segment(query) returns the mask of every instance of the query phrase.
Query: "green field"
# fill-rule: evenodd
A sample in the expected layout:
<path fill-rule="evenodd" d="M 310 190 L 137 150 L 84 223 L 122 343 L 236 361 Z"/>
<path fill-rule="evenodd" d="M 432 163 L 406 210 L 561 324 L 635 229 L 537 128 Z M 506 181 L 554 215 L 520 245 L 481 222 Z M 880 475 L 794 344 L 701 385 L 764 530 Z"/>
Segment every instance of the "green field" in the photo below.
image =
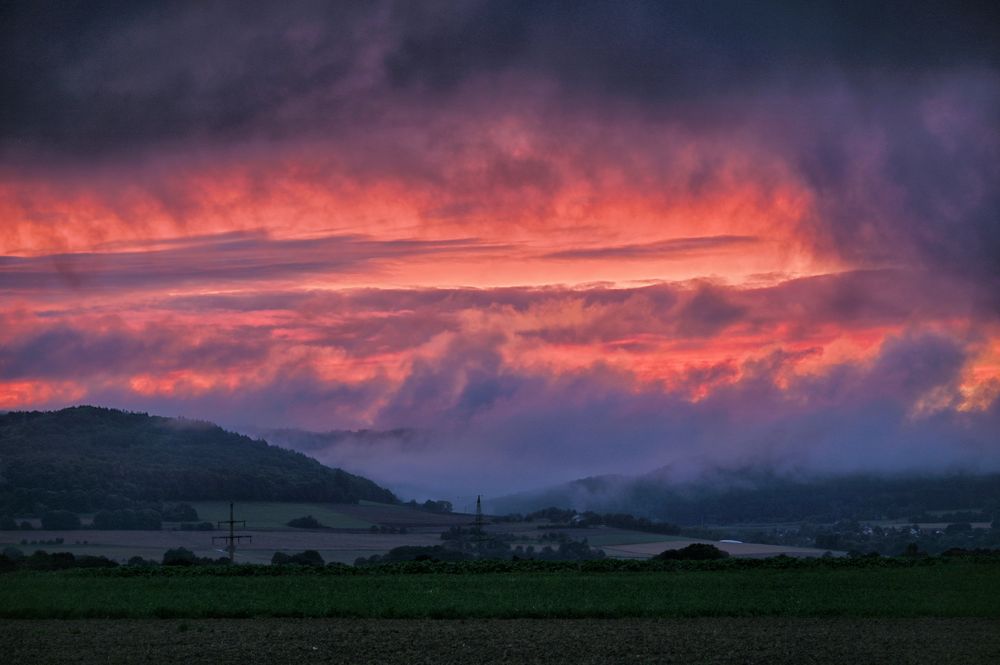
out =
<path fill-rule="evenodd" d="M 338 504 L 270 502 L 239 502 L 235 508 L 235 520 L 246 520 L 246 529 L 285 527 L 291 519 L 311 515 L 326 527 L 339 528 L 369 528 L 372 523 L 344 513 L 338 510 Z M 229 519 L 229 503 L 222 501 L 196 501 L 188 503 L 197 511 L 200 520 L 214 523 Z"/>
<path fill-rule="evenodd" d="M 812 567 L 595 573 L 567 570 L 562 572 L 398 575 L 385 573 L 353 574 L 296 573 L 214 574 L 211 569 L 151 570 L 148 574 L 116 571 L 16 572 L 0 578 L 0 618 L 103 618 L 322 617 L 395 618 L 592 618 L 765 616 L 778 617 L 1000 617 L 1000 563 L 954 561 L 940 564 L 900 567 Z"/>

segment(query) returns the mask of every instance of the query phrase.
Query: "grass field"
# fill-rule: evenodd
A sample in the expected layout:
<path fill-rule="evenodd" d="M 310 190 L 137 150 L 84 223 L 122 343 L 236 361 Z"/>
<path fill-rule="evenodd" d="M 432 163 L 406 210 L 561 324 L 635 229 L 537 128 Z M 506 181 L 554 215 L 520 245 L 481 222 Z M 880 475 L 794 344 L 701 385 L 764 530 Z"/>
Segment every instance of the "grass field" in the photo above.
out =
<path fill-rule="evenodd" d="M 136 576 L 88 571 L 5 574 L 0 585 L 0 618 L 102 618 L 315 617 L 398 618 L 603 618 L 740 616 L 817 617 L 1000 617 L 1000 563 L 954 561 L 927 566 L 851 568 L 804 567 L 785 569 L 692 570 L 667 572 L 589 573 L 570 571 L 552 573 L 414 574 L 236 576 L 204 574 L 197 569 L 174 575 L 170 570 Z"/>
<path fill-rule="evenodd" d="M 236 507 L 235 519 L 247 521 L 247 528 L 284 528 L 289 520 L 311 514 L 324 526 L 334 528 L 369 528 L 372 522 L 344 512 L 339 504 L 263 502 L 240 502 Z M 214 523 L 229 519 L 229 503 L 222 501 L 198 501 L 190 503 L 198 513 L 200 519 Z"/>
<path fill-rule="evenodd" d="M 338 505 L 337 509 L 345 514 L 372 523 L 400 527 L 439 527 L 443 529 L 455 525 L 471 525 L 475 516 L 461 513 L 436 513 L 414 509 L 404 505 L 383 504 L 367 501 L 363 501 L 356 505 Z"/>
<path fill-rule="evenodd" d="M 283 664 L 316 663 L 452 664 L 567 663 L 574 665 L 604 665 L 608 663 L 755 664 L 793 663 L 797 665 L 828 663 L 863 665 L 891 663 L 976 664 L 1000 662 L 1000 623 L 987 619 L 800 619 L 758 617 L 744 618 L 584 620 L 459 620 L 283 619 L 8 621 L 0 629 L 0 651 L 10 663 L 153 663 L 162 662 L 223 665 L 266 662 Z"/>

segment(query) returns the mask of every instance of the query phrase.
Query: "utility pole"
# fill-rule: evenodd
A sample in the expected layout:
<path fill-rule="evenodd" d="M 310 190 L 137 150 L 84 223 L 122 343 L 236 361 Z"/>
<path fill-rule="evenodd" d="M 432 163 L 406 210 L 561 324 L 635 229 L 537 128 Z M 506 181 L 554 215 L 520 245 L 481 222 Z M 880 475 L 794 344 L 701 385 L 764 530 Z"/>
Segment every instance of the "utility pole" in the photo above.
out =
<path fill-rule="evenodd" d="M 230 506 L 230 518 L 226 521 L 219 521 L 217 526 L 228 525 L 229 529 L 229 535 L 212 537 L 213 543 L 220 540 L 227 542 L 227 549 L 231 564 L 235 559 L 236 544 L 244 538 L 249 542 L 252 536 L 246 535 L 234 535 L 234 525 L 239 524 L 245 528 L 245 521 L 242 520 L 238 521 L 234 520 L 234 510 L 232 501 Z"/>
<path fill-rule="evenodd" d="M 475 518 L 473 532 L 473 540 L 476 542 L 481 543 L 486 540 L 486 535 L 484 529 L 484 520 L 481 502 L 481 495 L 477 495 Z"/>

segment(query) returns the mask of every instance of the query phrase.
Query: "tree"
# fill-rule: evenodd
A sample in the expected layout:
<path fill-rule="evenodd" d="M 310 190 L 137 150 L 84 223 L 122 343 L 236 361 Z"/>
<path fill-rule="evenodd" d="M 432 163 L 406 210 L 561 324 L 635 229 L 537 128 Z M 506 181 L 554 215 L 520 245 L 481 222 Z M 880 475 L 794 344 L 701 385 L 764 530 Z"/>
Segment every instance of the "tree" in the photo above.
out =
<path fill-rule="evenodd" d="M 272 565 L 298 565 L 322 567 L 325 563 L 319 552 L 315 550 L 307 550 L 297 554 L 291 555 L 276 551 L 271 560 Z"/>
<path fill-rule="evenodd" d="M 450 501 L 442 500 L 426 500 L 422 506 L 423 509 L 430 512 L 441 513 L 451 513 L 453 510 L 453 506 Z"/>
<path fill-rule="evenodd" d="M 315 518 L 311 514 L 304 517 L 295 518 L 289 521 L 286 525 L 295 528 L 299 528 L 312 529 L 323 528 L 323 525 Z"/>
<path fill-rule="evenodd" d="M 654 557 L 654 559 L 665 560 L 709 560 L 727 558 L 729 554 L 713 545 L 706 543 L 694 543 L 683 548 L 677 549 L 669 549 Z"/>
<path fill-rule="evenodd" d="M 168 550 L 163 554 L 162 564 L 166 566 L 191 566 L 197 564 L 197 558 L 193 552 L 183 547 Z"/>

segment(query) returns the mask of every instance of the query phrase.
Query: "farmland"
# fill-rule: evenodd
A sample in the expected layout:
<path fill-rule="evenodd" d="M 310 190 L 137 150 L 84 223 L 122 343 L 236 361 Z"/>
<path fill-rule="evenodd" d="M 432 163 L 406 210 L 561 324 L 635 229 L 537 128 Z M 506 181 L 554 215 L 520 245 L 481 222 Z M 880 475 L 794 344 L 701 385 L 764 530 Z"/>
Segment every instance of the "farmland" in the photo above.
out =
<path fill-rule="evenodd" d="M 181 547 L 191 550 L 199 556 L 215 558 L 223 555 L 222 544 L 211 540 L 223 532 L 177 531 L 113 531 L 81 530 L 77 531 L 36 531 L 26 534 L 18 532 L 0 535 L 0 547 L 14 546 L 28 552 L 38 549 L 50 551 L 66 551 L 78 555 L 104 556 L 120 562 L 136 556 L 158 561 L 166 550 Z M 402 545 L 433 545 L 441 542 L 437 533 L 386 534 L 285 529 L 281 530 L 241 530 L 240 534 L 251 536 L 251 542 L 240 546 L 237 560 L 247 563 L 269 563 L 274 552 L 297 552 L 307 549 L 316 549 L 326 560 L 352 564 L 357 557 L 383 553 Z M 63 538 L 63 545 L 20 545 L 27 535 L 36 542 Z"/>
<path fill-rule="evenodd" d="M 1000 660 L 1000 560 L 935 558 L 922 560 L 882 559 L 770 560 L 734 559 L 699 562 L 596 561 L 584 564 L 523 562 L 413 563 L 379 569 L 340 567 L 211 566 L 202 568 L 132 568 L 7 573 L 0 588 L 0 650 L 11 663 L 139 662 L 232 663 L 257 662 L 503 663 L 516 662 L 591 664 L 614 662 L 712 663 L 985 663 Z M 507 572 L 483 572 L 497 566 L 508 568 Z"/>
<path fill-rule="evenodd" d="M 599 562 L 578 567 L 568 564 L 507 563 L 509 570 L 492 573 L 487 565 L 440 564 L 369 570 L 352 568 L 308 570 L 267 567 L 87 570 L 8 573 L 0 590 L 0 616 L 7 618 L 201 618 L 280 617 L 411 618 L 665 618 L 709 616 L 852 617 L 1000 617 L 1000 564 L 995 560 L 930 560 L 923 562 L 834 560 L 830 562 L 776 564 L 762 561 L 692 562 L 658 569 L 645 564 L 631 571 L 622 568 L 629 563 Z"/>
<path fill-rule="evenodd" d="M 243 563 L 268 563 L 275 552 L 293 553 L 309 549 L 317 550 L 327 562 L 353 563 L 357 558 L 383 554 L 399 546 L 424 546 L 441 544 L 440 533 L 452 526 L 467 526 L 474 520 L 472 515 L 433 513 L 404 506 L 369 502 L 350 504 L 283 502 L 244 502 L 236 504 L 235 517 L 247 523 L 239 532 L 252 538 L 240 546 L 237 557 Z M 65 530 L 0 531 L 0 549 L 11 545 L 29 553 L 37 549 L 71 552 L 76 555 L 104 556 L 123 563 L 134 556 L 158 561 L 167 549 L 183 547 L 202 557 L 219 557 L 222 545 L 212 539 L 222 531 L 196 531 L 179 529 L 177 524 L 168 524 L 160 531 L 79 529 Z M 572 528 L 543 522 L 486 524 L 486 533 L 508 533 L 514 536 L 514 544 L 541 546 L 539 539 L 546 531 L 554 531 L 574 540 L 586 539 L 594 547 L 602 548 L 611 558 L 646 559 L 666 549 L 680 548 L 692 543 L 709 541 L 608 527 Z M 821 556 L 823 549 L 754 544 L 714 543 L 734 556 L 761 557 L 784 553 L 793 556 Z M 191 501 L 201 520 L 215 524 L 229 518 L 229 503 L 221 501 Z M 295 529 L 287 526 L 288 520 L 312 514 L 325 529 Z M 59 545 L 45 544 L 62 539 Z"/>
<path fill-rule="evenodd" d="M 735 664 L 789 662 L 806 665 L 812 663 L 855 663 L 859 665 L 890 663 L 987 663 L 1000 661 L 1000 631 L 994 619 L 796 619 L 769 617 L 729 618 L 585 620 L 448 620 L 276 619 L 10 621 L 0 633 L 0 651 L 17 663 L 80 663 L 85 661 L 117 664 L 148 662 L 239 664 L 251 662 L 288 663 L 314 662 L 411 664 L 438 663 L 572 663 L 576 665 L 602 665 L 615 662 L 700 663 Z"/>
<path fill-rule="evenodd" d="M 238 560 L 247 563 L 269 563 L 275 552 L 297 552 L 307 549 L 318 550 L 326 561 L 353 563 L 358 557 L 382 554 L 396 547 L 440 544 L 440 533 L 452 525 L 468 525 L 472 516 L 457 514 L 435 514 L 406 507 L 380 503 L 349 504 L 279 502 L 244 502 L 236 505 L 236 519 L 246 521 L 246 528 L 239 528 L 240 534 L 251 536 L 250 541 L 240 545 Z M 104 556 L 122 563 L 135 556 L 158 561 L 167 549 L 183 547 L 202 557 L 219 557 L 221 545 L 212 537 L 222 535 L 223 531 L 180 530 L 176 524 L 167 524 L 164 529 L 156 531 L 128 530 L 62 530 L 0 531 L 0 549 L 10 546 L 29 552 L 39 549 L 70 552 L 76 555 Z M 197 511 L 199 519 L 213 524 L 229 518 L 229 503 L 220 501 L 196 501 L 189 504 Z M 295 529 L 287 526 L 288 520 L 312 514 L 326 529 Z M 405 530 L 405 533 L 371 532 L 373 526 L 388 527 L 389 531 Z M 59 545 L 45 544 L 62 539 Z"/>
<path fill-rule="evenodd" d="M 311 503 L 257 502 L 244 502 L 239 504 L 239 513 L 236 517 L 247 522 L 253 528 L 284 528 L 289 520 L 310 514 L 326 527 L 337 528 L 369 528 L 373 523 L 348 514 L 337 508 L 337 504 Z M 200 519 L 214 523 L 229 519 L 229 503 L 222 501 L 196 501 L 189 504 L 197 511 Z"/>

